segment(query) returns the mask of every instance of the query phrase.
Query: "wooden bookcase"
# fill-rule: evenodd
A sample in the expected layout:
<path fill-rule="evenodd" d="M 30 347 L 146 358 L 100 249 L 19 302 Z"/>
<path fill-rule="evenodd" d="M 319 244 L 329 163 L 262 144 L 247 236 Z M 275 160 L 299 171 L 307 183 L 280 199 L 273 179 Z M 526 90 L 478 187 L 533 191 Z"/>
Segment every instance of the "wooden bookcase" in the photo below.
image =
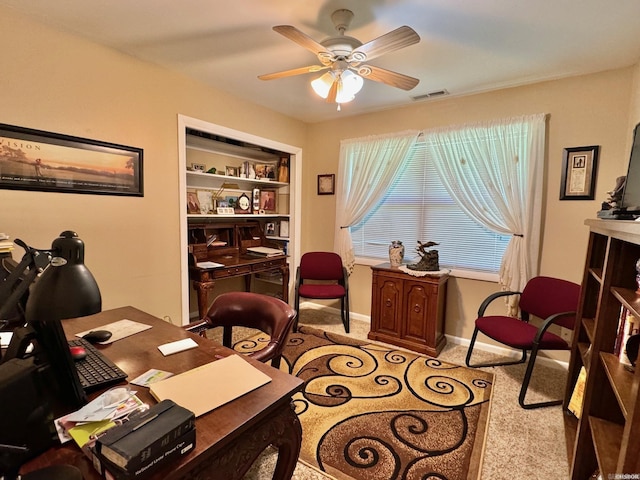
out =
<path fill-rule="evenodd" d="M 588 248 L 583 279 L 580 305 L 573 340 L 564 408 L 568 417 L 573 416 L 567 409 L 580 369 L 585 367 L 586 375 L 580 419 L 575 424 L 575 439 L 569 446 L 569 456 L 571 467 L 571 480 L 587 479 L 598 470 L 603 478 L 614 478 L 614 474 L 640 473 L 640 396 L 638 391 L 640 383 L 640 368 L 632 372 L 621 363 L 614 351 L 621 309 L 626 308 L 630 314 L 640 318 L 640 294 L 636 293 L 637 287 L 635 266 L 640 256 L 640 223 L 632 221 L 604 220 L 589 219 L 584 222 L 590 228 Z"/>

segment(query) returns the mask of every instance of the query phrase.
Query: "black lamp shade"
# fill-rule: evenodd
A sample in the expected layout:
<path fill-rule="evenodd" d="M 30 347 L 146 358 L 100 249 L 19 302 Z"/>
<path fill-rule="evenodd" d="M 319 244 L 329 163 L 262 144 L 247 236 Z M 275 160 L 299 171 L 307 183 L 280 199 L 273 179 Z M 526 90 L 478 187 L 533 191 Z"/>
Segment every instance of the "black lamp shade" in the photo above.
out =
<path fill-rule="evenodd" d="M 74 231 L 65 231 L 52 243 L 53 257 L 50 265 L 31 288 L 26 308 L 26 318 L 27 322 L 47 320 L 60 320 L 93 314 L 101 311 L 101 295 L 97 284 L 92 274 L 84 264 L 84 244 Z"/>

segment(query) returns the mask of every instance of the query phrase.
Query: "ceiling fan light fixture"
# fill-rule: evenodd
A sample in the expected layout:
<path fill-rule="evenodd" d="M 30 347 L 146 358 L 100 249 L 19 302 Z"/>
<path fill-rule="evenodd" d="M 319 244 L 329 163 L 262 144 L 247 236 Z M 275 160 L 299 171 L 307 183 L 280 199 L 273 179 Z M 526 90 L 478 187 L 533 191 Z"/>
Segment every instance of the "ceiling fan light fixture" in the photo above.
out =
<path fill-rule="evenodd" d="M 330 88 L 335 80 L 335 77 L 332 71 L 328 71 L 321 76 L 312 81 L 311 85 L 316 94 L 322 98 L 326 99 L 329 93 Z"/>
<path fill-rule="evenodd" d="M 364 83 L 363 78 L 349 70 L 345 70 L 341 75 L 341 80 L 338 86 L 338 90 L 336 98 L 336 103 L 346 103 L 352 101 L 357 93 L 362 89 Z"/>

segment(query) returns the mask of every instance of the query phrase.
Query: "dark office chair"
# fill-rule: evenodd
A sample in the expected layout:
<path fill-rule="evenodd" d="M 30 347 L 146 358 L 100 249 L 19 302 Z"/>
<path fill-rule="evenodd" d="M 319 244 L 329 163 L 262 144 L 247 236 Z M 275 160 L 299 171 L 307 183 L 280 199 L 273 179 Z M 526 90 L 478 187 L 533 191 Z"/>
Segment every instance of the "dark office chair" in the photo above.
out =
<path fill-rule="evenodd" d="M 202 321 L 188 325 L 186 329 L 205 337 L 207 329 L 222 326 L 223 330 L 223 345 L 232 349 L 232 333 L 233 327 L 243 327 L 257 329 L 269 335 L 270 339 L 266 348 L 247 354 L 258 361 L 267 362 L 271 360 L 273 368 L 279 368 L 282 354 L 285 346 L 287 337 L 297 316 L 297 312 L 286 303 L 280 299 L 266 295 L 248 292 L 227 292 L 216 297 Z"/>
<path fill-rule="evenodd" d="M 539 350 L 567 350 L 571 348 L 563 338 L 547 330 L 553 324 L 573 330 L 580 296 L 580 285 L 565 280 L 541 276 L 530 279 L 522 292 L 505 291 L 492 294 L 483 301 L 479 309 L 474 331 L 466 358 L 466 365 L 470 367 L 478 367 L 508 365 L 523 363 L 527 360 L 527 352 L 531 351 L 519 396 L 520 407 L 528 409 L 551 406 L 561 404 L 562 400 L 525 404 L 525 398 L 537 355 Z M 482 333 L 496 341 L 522 351 L 522 356 L 519 360 L 471 365 L 470 360 L 478 332 Z M 485 311 L 491 302 L 497 298 L 515 294 L 519 296 L 519 308 L 521 312 L 521 318 L 505 316 L 485 316 Z M 529 323 L 530 314 L 544 320 L 539 328 Z"/>
<path fill-rule="evenodd" d="M 315 299 L 341 299 L 341 317 L 346 333 L 349 333 L 349 297 L 348 276 L 347 269 L 343 266 L 341 258 L 338 254 L 331 252 L 308 252 L 302 255 L 299 267 L 297 268 L 295 288 L 295 309 L 299 312 L 300 297 Z M 297 318 L 293 328 L 297 332 Z"/>

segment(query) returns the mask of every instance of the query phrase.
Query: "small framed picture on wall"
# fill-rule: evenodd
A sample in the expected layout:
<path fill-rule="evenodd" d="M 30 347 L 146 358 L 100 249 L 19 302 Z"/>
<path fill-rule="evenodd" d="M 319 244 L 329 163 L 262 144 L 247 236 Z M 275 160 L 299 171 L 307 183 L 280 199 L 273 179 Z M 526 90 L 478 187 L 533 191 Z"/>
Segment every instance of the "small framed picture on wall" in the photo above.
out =
<path fill-rule="evenodd" d="M 318 195 L 333 195 L 335 190 L 335 174 L 322 174 L 318 175 L 318 179 L 317 192 Z"/>

